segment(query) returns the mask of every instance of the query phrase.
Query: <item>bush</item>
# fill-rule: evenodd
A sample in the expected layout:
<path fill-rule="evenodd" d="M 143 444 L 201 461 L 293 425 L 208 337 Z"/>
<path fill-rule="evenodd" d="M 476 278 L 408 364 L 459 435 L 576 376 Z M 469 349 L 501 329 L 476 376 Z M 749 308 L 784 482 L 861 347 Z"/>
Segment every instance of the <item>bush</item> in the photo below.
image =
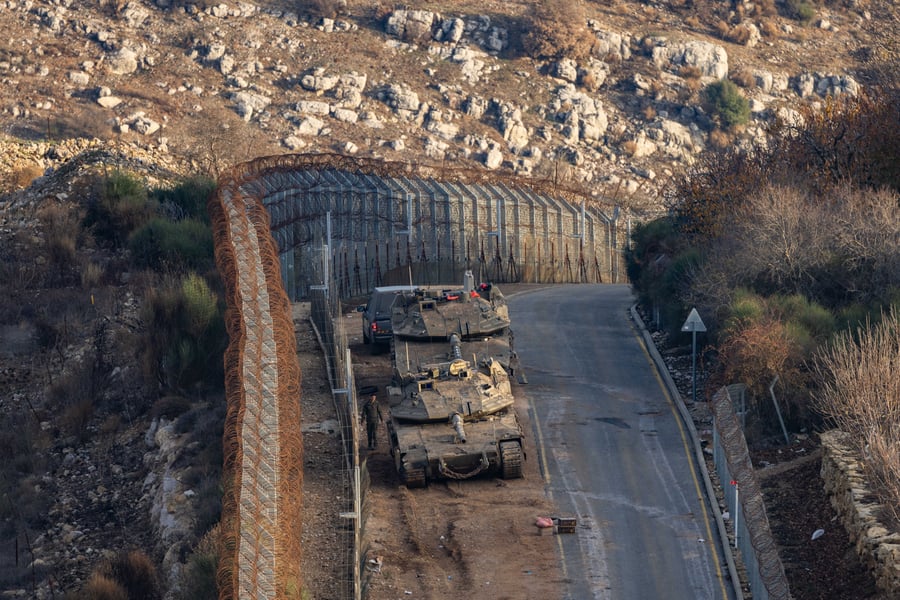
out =
<path fill-rule="evenodd" d="M 204 223 L 191 219 L 174 222 L 161 218 L 154 218 L 132 234 L 129 240 L 128 246 L 132 256 L 132 262 L 136 267 L 153 269 L 159 272 L 180 272 L 192 270 L 203 272 L 211 268 L 214 262 L 213 242 L 211 229 Z"/>
<path fill-rule="evenodd" d="M 595 35 L 587 28 L 587 21 L 581 0 L 546 0 L 535 5 L 527 33 L 522 37 L 522 47 L 529 56 L 538 59 L 551 59 L 570 58 L 578 60 L 588 57 L 596 43 Z"/>
<path fill-rule="evenodd" d="M 226 340 L 222 308 L 219 299 L 203 278 L 194 273 L 177 280 L 168 278 L 159 285 L 149 289 L 142 305 L 142 317 L 147 326 L 144 331 L 140 350 L 145 376 L 158 378 L 166 389 L 177 390 L 201 385 L 220 390 L 224 383 L 223 366 L 223 356 Z"/>
<path fill-rule="evenodd" d="M 726 79 L 723 79 L 709 84 L 704 90 L 704 99 L 709 106 L 711 114 L 716 117 L 727 127 L 731 128 L 745 123 L 749 120 L 750 112 L 749 102 L 739 91 L 734 83 Z"/>
<path fill-rule="evenodd" d="M 658 326 L 667 328 L 673 333 L 677 331 L 687 313 L 681 299 L 689 289 L 694 270 L 700 262 L 700 255 L 695 249 L 685 246 L 685 241 L 677 232 L 673 221 L 667 217 L 636 226 L 632 236 L 632 247 L 626 250 L 626 267 L 629 279 L 635 289 L 640 303 L 654 311 L 654 318 L 659 317 Z"/>
<path fill-rule="evenodd" d="M 16 189 L 26 188 L 36 179 L 44 174 L 44 170 L 40 165 L 33 163 L 28 163 L 24 165 L 14 167 L 7 182 L 7 186 Z"/>
<path fill-rule="evenodd" d="M 185 600 L 218 600 L 218 594 L 216 581 L 219 559 L 219 551 L 220 535 L 218 527 L 214 527 L 201 538 L 187 562 L 183 575 L 181 588 L 182 592 L 181 597 Z"/>
<path fill-rule="evenodd" d="M 172 220 L 177 221 L 184 219 L 193 219 L 209 224 L 209 218 L 206 208 L 206 203 L 215 190 L 216 184 L 213 179 L 203 176 L 194 176 L 187 179 L 175 188 L 169 189 L 158 189 L 153 191 L 152 196 L 161 206 L 163 213 L 167 214 Z"/>
<path fill-rule="evenodd" d="M 851 441 L 861 456 L 868 457 L 863 463 L 875 482 L 882 505 L 890 510 L 894 519 L 900 519 L 900 440 L 900 379 L 896 376 L 900 363 L 900 311 L 892 310 L 877 324 L 868 324 L 854 332 L 849 331 L 839 335 L 832 347 L 817 355 L 817 374 L 825 383 L 815 398 L 817 408 L 835 423 L 839 429 L 849 434 Z"/>
<path fill-rule="evenodd" d="M 51 203 L 39 208 L 38 215 L 43 230 L 45 243 L 45 251 L 52 273 L 56 275 L 58 283 L 67 284 L 74 274 L 77 265 L 76 254 L 77 245 L 80 229 L 81 216 L 78 208 L 72 205 Z"/>
<path fill-rule="evenodd" d="M 137 549 L 127 552 L 122 552 L 101 569 L 102 574 L 119 583 L 127 592 L 129 600 L 157 600 L 162 597 L 162 591 L 158 574 L 155 566 L 147 555 Z"/>
<path fill-rule="evenodd" d="M 786 5 L 792 17 L 805 24 L 810 22 L 815 17 L 816 11 L 813 5 L 803 0 L 787 0 Z"/>
<path fill-rule="evenodd" d="M 148 197 L 148 192 L 142 181 L 130 174 L 119 171 L 115 171 L 108 175 L 98 178 L 94 183 L 93 194 L 88 203 L 87 210 L 83 223 L 85 227 L 90 229 L 100 245 L 116 248 L 123 247 L 130 234 L 153 217 L 155 213 L 155 205 Z"/>
<path fill-rule="evenodd" d="M 93 573 L 83 588 L 70 596 L 72 600 L 130 600 L 127 590 L 116 581 L 106 576 Z"/>

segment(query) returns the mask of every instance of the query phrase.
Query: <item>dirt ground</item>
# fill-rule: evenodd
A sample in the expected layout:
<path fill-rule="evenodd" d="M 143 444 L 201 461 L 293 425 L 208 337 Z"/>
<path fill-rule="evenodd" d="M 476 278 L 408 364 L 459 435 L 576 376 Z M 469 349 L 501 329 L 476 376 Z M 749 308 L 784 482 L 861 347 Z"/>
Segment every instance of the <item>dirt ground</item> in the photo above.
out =
<path fill-rule="evenodd" d="M 539 533 L 534 524 L 538 516 L 556 516 L 553 504 L 547 499 L 532 438 L 526 438 L 525 478 L 514 480 L 486 479 L 430 484 L 428 488 L 411 490 L 400 484 L 390 455 L 385 426 L 379 426 L 378 445 L 374 451 L 361 450 L 368 463 L 371 484 L 366 501 L 368 517 L 365 530 L 367 597 L 371 600 L 393 600 L 399 598 L 427 598 L 437 600 L 458 600 L 462 598 L 533 599 L 550 600 L 561 597 L 562 572 L 556 556 L 556 536 Z M 309 306 L 297 304 L 294 311 L 303 375 L 303 415 L 305 462 L 304 499 L 305 512 L 303 565 L 309 592 L 314 599 L 338 598 L 344 553 L 339 547 L 339 524 L 330 508 L 341 492 L 339 482 L 331 474 L 341 467 L 338 436 L 320 425 L 335 417 L 320 353 L 316 353 L 314 334 L 307 318 Z M 383 389 L 390 377 L 389 353 L 372 354 L 357 330 L 358 313 L 347 316 L 357 387 L 377 385 L 383 414 L 388 415 Z M 526 433 L 531 431 L 527 408 L 515 382 L 516 409 Z"/>

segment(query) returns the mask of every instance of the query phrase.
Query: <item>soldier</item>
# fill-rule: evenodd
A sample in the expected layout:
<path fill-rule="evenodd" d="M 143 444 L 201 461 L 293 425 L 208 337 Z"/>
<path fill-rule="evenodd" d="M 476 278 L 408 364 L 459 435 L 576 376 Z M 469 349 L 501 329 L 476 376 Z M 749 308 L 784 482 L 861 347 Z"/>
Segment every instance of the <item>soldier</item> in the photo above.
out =
<path fill-rule="evenodd" d="M 376 434 L 378 422 L 383 420 L 379 406 L 377 402 L 377 394 L 372 394 L 369 399 L 362 407 L 361 411 L 362 415 L 360 420 L 365 419 L 369 450 L 374 450 L 376 446 Z"/>

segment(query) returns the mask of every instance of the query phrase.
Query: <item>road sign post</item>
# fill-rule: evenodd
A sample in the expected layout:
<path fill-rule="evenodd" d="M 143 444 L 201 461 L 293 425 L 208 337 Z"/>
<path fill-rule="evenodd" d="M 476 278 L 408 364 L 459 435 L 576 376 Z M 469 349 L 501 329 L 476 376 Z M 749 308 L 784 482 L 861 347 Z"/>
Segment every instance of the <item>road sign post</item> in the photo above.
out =
<path fill-rule="evenodd" d="M 692 402 L 696 402 L 696 334 L 699 332 L 707 332 L 706 327 L 699 315 L 696 308 L 692 308 L 686 320 L 681 329 L 682 332 L 692 332 Z"/>

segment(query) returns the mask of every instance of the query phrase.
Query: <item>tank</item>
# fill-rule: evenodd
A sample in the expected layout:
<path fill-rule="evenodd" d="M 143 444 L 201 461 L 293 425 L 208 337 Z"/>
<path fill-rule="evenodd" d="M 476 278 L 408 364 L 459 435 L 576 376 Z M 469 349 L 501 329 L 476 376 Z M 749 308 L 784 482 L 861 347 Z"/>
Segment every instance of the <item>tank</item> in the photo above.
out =
<path fill-rule="evenodd" d="M 493 335 L 503 332 L 510 326 L 507 303 L 499 290 L 489 284 L 475 287 L 472 272 L 467 270 L 462 287 L 445 288 L 439 287 L 420 288 L 399 293 L 392 304 L 391 327 L 394 334 L 402 339 L 447 341 L 451 334 L 456 334 L 463 340 Z"/>
<path fill-rule="evenodd" d="M 394 381 L 388 388 L 390 411 L 388 430 L 392 455 L 401 481 L 409 487 L 424 487 L 431 481 L 452 479 L 461 480 L 479 476 L 499 476 L 505 479 L 520 478 L 523 473 L 523 432 L 513 407 L 514 399 L 507 370 L 490 352 L 492 346 L 477 342 L 464 342 L 456 332 L 442 343 L 402 340 L 395 330 Z"/>

